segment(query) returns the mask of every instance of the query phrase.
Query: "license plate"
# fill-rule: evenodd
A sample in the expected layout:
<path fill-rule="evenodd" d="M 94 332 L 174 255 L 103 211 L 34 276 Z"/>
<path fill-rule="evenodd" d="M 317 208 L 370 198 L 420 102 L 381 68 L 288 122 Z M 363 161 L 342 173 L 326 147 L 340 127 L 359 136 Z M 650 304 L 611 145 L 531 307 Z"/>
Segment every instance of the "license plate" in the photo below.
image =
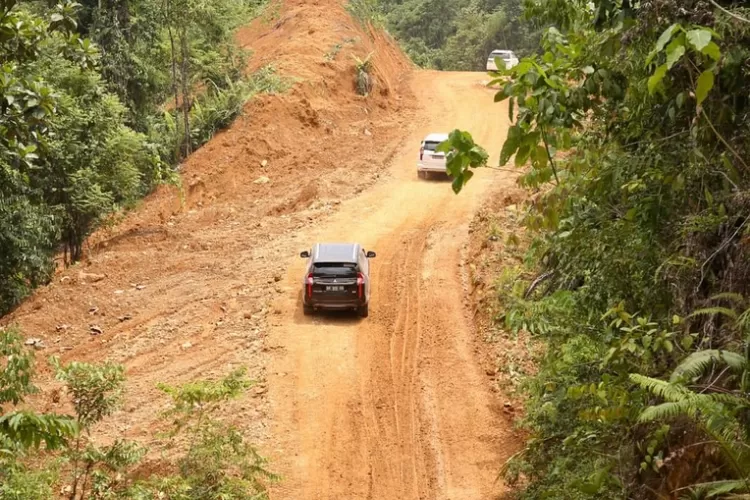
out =
<path fill-rule="evenodd" d="M 331 292 L 337 292 L 344 291 L 345 287 L 343 286 L 337 286 L 333 285 L 335 286 L 326 286 L 326 291 Z"/>
<path fill-rule="evenodd" d="M 444 157 L 441 155 L 432 155 L 432 159 L 441 159 Z"/>

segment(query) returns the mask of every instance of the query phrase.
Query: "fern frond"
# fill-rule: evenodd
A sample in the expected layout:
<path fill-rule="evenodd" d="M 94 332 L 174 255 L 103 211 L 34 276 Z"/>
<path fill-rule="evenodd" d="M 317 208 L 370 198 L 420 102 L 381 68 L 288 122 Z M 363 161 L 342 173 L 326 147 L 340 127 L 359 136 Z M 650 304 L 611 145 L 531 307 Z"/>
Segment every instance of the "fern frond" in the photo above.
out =
<path fill-rule="evenodd" d="M 748 364 L 747 359 L 740 354 L 729 351 L 711 349 L 713 350 L 704 350 L 695 352 L 686 357 L 674 371 L 669 379 L 672 383 L 680 380 L 689 379 L 702 375 L 713 363 L 725 364 L 735 371 L 742 371 L 748 368 Z"/>
<path fill-rule="evenodd" d="M 657 405 L 647 407 L 640 415 L 638 419 L 640 422 L 645 423 L 661 420 L 667 420 L 675 418 L 679 416 L 684 416 L 695 417 L 697 410 L 696 406 L 690 399 L 677 402 L 668 402 Z"/>
<path fill-rule="evenodd" d="M 704 394 L 696 394 L 696 397 L 705 405 L 714 404 L 718 404 L 732 406 L 746 406 L 750 405 L 750 401 L 745 397 L 739 396 L 735 394 L 723 393 L 708 393 Z"/>
<path fill-rule="evenodd" d="M 691 318 L 696 316 L 717 315 L 724 315 L 736 320 L 738 317 L 737 312 L 733 310 L 725 307 L 715 306 L 717 307 L 711 307 L 699 309 L 694 311 L 686 317 Z"/>
<path fill-rule="evenodd" d="M 730 292 L 723 292 L 710 297 L 710 301 L 727 300 L 739 304 L 744 304 L 745 300 L 744 296 L 738 293 Z"/>
<path fill-rule="evenodd" d="M 716 481 L 694 485 L 698 488 L 704 489 L 708 498 L 716 496 L 725 495 L 731 493 L 748 493 L 748 483 L 743 480 L 725 480 L 721 481 Z"/>
<path fill-rule="evenodd" d="M 744 311 L 739 317 L 737 321 L 738 326 L 747 332 L 748 326 L 750 326 L 750 308 Z"/>
<path fill-rule="evenodd" d="M 671 402 L 679 402 L 691 398 L 695 394 L 685 388 L 666 381 L 649 377 L 639 374 L 630 374 L 630 380 L 656 396 Z"/>

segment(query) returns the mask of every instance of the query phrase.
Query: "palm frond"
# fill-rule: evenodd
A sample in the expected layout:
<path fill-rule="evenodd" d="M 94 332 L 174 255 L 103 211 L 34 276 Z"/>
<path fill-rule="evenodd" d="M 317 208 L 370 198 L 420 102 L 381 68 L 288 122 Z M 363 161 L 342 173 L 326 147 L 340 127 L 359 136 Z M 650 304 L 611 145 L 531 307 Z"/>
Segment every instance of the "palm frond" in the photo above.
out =
<path fill-rule="evenodd" d="M 694 378 L 704 373 L 712 364 L 725 364 L 735 371 L 742 371 L 748 368 L 748 364 L 747 359 L 742 355 L 731 351 L 711 349 L 694 352 L 684 359 L 671 375 L 670 382 Z"/>

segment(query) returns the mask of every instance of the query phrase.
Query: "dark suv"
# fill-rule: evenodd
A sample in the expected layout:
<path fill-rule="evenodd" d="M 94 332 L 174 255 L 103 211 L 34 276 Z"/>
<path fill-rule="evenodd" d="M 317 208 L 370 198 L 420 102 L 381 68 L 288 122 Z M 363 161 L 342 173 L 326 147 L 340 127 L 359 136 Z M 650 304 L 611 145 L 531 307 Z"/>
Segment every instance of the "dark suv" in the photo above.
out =
<path fill-rule="evenodd" d="M 346 309 L 356 310 L 361 317 L 367 317 L 370 294 L 369 259 L 376 257 L 375 252 L 364 250 L 358 243 L 318 243 L 309 251 L 302 252 L 300 256 L 309 260 L 303 281 L 303 310 L 307 316 L 319 309 L 341 310 Z"/>

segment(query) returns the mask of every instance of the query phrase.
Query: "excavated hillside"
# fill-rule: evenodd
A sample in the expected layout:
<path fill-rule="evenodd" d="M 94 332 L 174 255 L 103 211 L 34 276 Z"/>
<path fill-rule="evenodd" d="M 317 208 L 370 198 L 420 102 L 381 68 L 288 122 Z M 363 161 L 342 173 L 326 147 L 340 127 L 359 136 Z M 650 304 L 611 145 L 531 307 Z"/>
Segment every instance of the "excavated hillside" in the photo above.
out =
<path fill-rule="evenodd" d="M 420 140 L 426 133 L 468 128 L 481 144 L 491 145 L 507 133 L 507 109 L 488 114 L 494 95 L 482 85 L 484 74 L 417 72 L 388 35 L 353 20 L 340 0 L 286 0 L 238 33 L 239 44 L 253 51 L 249 72 L 270 64 L 295 83 L 287 93 L 257 96 L 246 105 L 244 115 L 181 165 L 182 189 L 163 186 L 118 224 L 91 237 L 85 262 L 60 272 L 53 281 L 1 322 L 18 324 L 27 336 L 43 339 L 44 355 L 59 355 L 63 361 L 115 361 L 126 366 L 126 405 L 95 430 L 98 440 L 125 436 L 150 444 L 164 424 L 159 415 L 169 401 L 155 386 L 223 375 L 242 365 L 259 384 L 227 408 L 224 417 L 239 425 L 285 479 L 272 490 L 272 499 L 492 499 L 505 491 L 496 473 L 518 446 L 502 397 L 482 366 L 487 347 L 478 339 L 467 299 L 466 247 L 470 218 L 484 202 L 513 183 L 503 171 L 481 171 L 460 196 L 453 195 L 448 182 L 417 180 L 415 164 Z M 324 240 L 358 241 L 379 254 L 373 262 L 371 316 L 364 320 L 339 316 L 303 316 L 299 301 L 304 262 L 296 256 L 314 242 Z M 59 386 L 43 368 L 35 406 L 44 411 L 66 411 Z M 372 55 L 375 89 L 367 98 L 355 92 L 356 60 Z"/>
<path fill-rule="evenodd" d="M 85 262 L 60 272 L 51 283 L 1 322 L 18 324 L 27 336 L 41 339 L 47 347 L 44 355 L 59 355 L 63 361 L 113 361 L 127 365 L 127 410 L 102 430 L 102 435 L 118 436 L 123 429 L 131 437 L 146 438 L 167 401 L 156 388 L 158 382 L 177 383 L 207 376 L 225 374 L 231 366 L 248 365 L 253 378 L 264 380 L 263 354 L 270 297 L 276 292 L 275 280 L 285 269 L 287 255 L 297 249 L 289 234 L 336 210 L 341 201 L 363 190 L 381 175 L 401 141 L 415 106 L 411 90 L 412 66 L 388 36 L 353 19 L 338 1 L 288 1 L 238 32 L 238 42 L 252 53 L 249 72 L 271 63 L 279 74 L 296 82 L 283 94 L 258 96 L 246 104 L 244 115 L 181 165 L 182 189 L 163 185 L 119 224 L 95 234 L 87 246 Z M 373 52 L 377 90 L 366 98 L 355 93 L 355 55 L 361 59 Z M 263 404 L 242 407 L 236 418 L 261 429 Z M 52 383 L 38 401 L 41 411 L 59 410 L 56 384 Z"/>

